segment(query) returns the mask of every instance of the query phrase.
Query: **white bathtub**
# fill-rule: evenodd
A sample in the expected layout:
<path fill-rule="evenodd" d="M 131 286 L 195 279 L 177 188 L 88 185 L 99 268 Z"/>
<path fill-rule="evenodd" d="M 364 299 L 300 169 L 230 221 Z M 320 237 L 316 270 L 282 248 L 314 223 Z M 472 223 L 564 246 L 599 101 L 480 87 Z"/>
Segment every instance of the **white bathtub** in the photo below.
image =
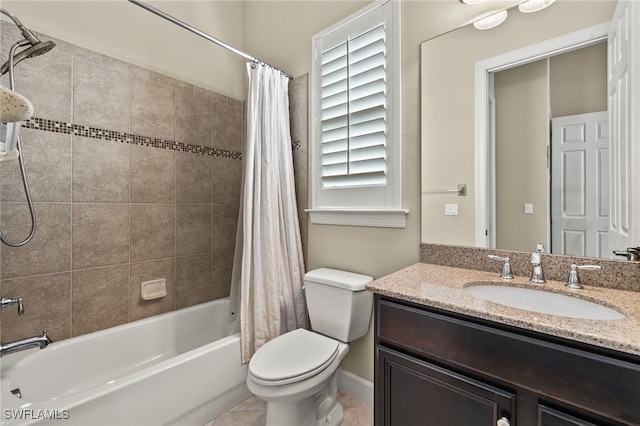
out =
<path fill-rule="evenodd" d="M 175 424 L 200 426 L 251 395 L 246 386 L 247 366 L 240 364 L 240 344 L 237 321 L 230 324 L 227 319 L 228 298 L 207 303 L 54 343 L 43 350 L 32 349 L 1 358 L 0 425 L 25 425 L 32 424 L 133 426 Z M 20 389 L 21 399 L 11 393 L 16 387 Z"/>

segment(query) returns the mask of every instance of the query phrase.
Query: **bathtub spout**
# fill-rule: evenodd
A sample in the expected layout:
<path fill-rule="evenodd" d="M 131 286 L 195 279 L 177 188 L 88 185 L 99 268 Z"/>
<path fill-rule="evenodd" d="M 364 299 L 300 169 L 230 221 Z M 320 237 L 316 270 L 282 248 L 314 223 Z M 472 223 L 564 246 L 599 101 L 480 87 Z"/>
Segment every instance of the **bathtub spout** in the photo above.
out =
<path fill-rule="evenodd" d="M 41 349 L 43 349 L 53 342 L 45 330 L 41 336 L 33 337 L 4 344 L 0 342 L 0 357 L 10 353 L 24 349 L 38 346 Z"/>

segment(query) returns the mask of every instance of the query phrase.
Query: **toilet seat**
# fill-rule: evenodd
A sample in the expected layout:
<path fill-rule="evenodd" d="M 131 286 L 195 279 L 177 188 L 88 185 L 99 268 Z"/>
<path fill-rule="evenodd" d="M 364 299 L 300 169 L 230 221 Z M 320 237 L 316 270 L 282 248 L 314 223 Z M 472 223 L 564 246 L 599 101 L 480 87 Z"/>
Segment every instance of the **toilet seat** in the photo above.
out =
<path fill-rule="evenodd" d="M 255 382 L 269 386 L 277 386 L 301 381 L 319 373 L 334 361 L 338 353 L 339 342 L 325 336 L 302 329 L 298 329 L 282 335 L 270 341 L 264 345 L 254 354 L 249 364 L 249 373 Z"/>

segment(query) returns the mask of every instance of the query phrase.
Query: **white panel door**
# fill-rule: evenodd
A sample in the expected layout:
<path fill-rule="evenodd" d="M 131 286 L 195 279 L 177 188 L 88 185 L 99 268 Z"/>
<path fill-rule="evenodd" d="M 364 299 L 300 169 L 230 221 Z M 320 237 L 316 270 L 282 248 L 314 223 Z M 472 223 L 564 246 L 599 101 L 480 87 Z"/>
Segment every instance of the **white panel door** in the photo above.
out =
<path fill-rule="evenodd" d="M 608 37 L 608 85 L 611 152 L 611 195 L 609 237 L 611 250 L 623 250 L 631 246 L 640 246 L 640 80 L 640 2 L 620 0 L 612 19 Z"/>
<path fill-rule="evenodd" d="M 600 257 L 608 254 L 609 204 L 609 142 L 608 115 L 607 111 L 556 118 L 552 119 L 551 222 L 552 250 L 554 254 Z"/>

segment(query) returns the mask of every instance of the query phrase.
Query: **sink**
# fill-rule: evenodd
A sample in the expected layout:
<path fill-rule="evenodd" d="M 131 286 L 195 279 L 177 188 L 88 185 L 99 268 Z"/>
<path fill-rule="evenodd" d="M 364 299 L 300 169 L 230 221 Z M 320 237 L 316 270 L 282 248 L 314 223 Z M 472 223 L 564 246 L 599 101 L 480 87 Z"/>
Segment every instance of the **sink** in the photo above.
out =
<path fill-rule="evenodd" d="M 551 292 L 533 289 L 486 284 L 466 286 L 464 292 L 478 298 L 492 302 L 534 312 L 559 316 L 584 319 L 607 320 L 621 319 L 625 317 L 622 313 L 600 304 L 573 297 Z"/>

